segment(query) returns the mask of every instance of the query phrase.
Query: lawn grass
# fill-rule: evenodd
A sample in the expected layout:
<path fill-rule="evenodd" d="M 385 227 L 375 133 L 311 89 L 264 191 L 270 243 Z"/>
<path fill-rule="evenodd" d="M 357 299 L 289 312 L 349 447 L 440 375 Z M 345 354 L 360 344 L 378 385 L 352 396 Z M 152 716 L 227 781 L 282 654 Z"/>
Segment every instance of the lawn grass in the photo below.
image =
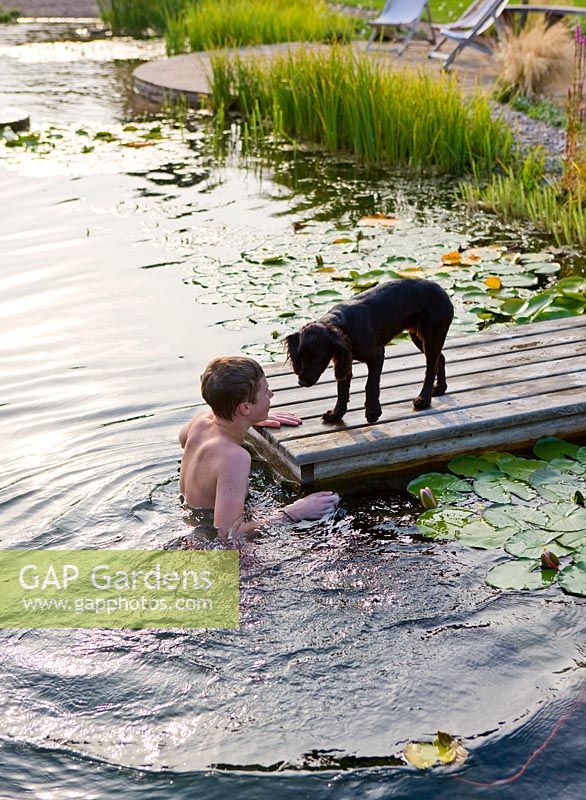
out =
<path fill-rule="evenodd" d="M 471 6 L 472 0 L 430 0 L 430 7 L 432 18 L 434 23 L 440 23 L 449 22 L 459 17 L 467 7 Z M 340 0 L 344 5 L 378 10 L 382 9 L 385 4 L 385 0 Z M 560 5 L 569 6 L 586 7 L 586 0 L 563 0 Z M 548 2 L 548 0 L 543 0 L 543 2 Z"/>
<path fill-rule="evenodd" d="M 222 119 L 227 108 L 236 107 L 243 116 L 247 131 L 262 137 L 270 132 L 292 139 L 318 143 L 331 153 L 349 153 L 366 163 L 405 167 L 414 172 L 461 175 L 470 172 L 487 175 L 499 163 L 509 163 L 511 156 L 511 133 L 504 123 L 492 120 L 487 99 L 480 95 L 464 98 L 453 76 L 432 77 L 421 73 L 410 74 L 408 80 L 403 70 L 389 70 L 364 54 L 357 54 L 339 45 L 328 52 L 300 51 L 263 63 L 249 59 L 231 58 L 225 53 L 212 57 L 212 86 L 214 106 Z"/>

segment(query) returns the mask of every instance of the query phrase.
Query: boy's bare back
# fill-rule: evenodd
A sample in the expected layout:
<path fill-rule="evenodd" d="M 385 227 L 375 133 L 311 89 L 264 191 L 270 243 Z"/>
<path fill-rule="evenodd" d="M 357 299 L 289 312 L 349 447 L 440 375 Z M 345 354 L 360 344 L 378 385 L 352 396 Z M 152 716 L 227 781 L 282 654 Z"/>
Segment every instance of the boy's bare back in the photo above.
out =
<path fill-rule="evenodd" d="M 250 466 L 250 456 L 246 450 L 226 436 L 217 426 L 212 412 L 204 413 L 195 416 L 181 431 L 180 442 L 184 448 L 180 472 L 180 490 L 187 504 L 193 508 L 215 508 L 218 479 L 228 466 L 233 468 L 236 462 L 248 477 Z"/>

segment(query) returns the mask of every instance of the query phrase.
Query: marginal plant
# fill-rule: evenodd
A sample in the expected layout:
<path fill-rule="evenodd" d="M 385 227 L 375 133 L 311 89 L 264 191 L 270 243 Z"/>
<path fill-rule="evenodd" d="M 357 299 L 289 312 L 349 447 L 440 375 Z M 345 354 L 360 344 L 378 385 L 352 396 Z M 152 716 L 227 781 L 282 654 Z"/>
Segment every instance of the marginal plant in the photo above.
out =
<path fill-rule="evenodd" d="M 402 166 L 416 172 L 459 174 L 475 171 L 487 175 L 499 162 L 508 163 L 511 157 L 511 132 L 504 123 L 492 119 L 488 102 L 482 95 L 464 98 L 453 76 L 444 76 L 438 79 L 425 74 L 393 70 L 367 56 L 340 46 L 331 48 L 330 52 L 299 50 L 268 62 L 260 62 L 222 54 L 212 58 L 212 86 L 214 107 L 235 108 L 241 112 L 245 122 L 266 123 L 281 137 L 318 143 L 333 153 L 349 153 L 366 163 Z"/>
<path fill-rule="evenodd" d="M 186 4 L 185 12 L 176 19 L 173 32 L 173 43 L 167 35 L 167 47 L 172 52 L 180 52 L 179 47 L 183 46 L 192 51 L 294 41 L 350 41 L 362 24 L 359 18 L 347 16 L 330 9 L 323 0 L 293 0 L 285 4 L 277 0 L 202 0 Z"/>
<path fill-rule="evenodd" d="M 586 37 L 578 25 L 575 29 L 575 44 L 574 67 L 572 83 L 568 88 L 566 143 L 564 162 L 564 186 L 567 192 L 574 197 L 583 198 L 586 194 L 586 106 L 584 96 L 584 80 L 586 76 Z"/>
<path fill-rule="evenodd" d="M 159 35 L 165 33 L 170 20 L 175 20 L 181 13 L 189 0 L 98 0 L 98 5 L 101 17 L 106 24 L 110 25 L 114 33 L 139 36 L 154 32 Z"/>
<path fill-rule="evenodd" d="M 499 80 L 501 97 L 507 99 L 517 94 L 521 94 L 533 99 L 565 89 L 571 78 L 573 58 L 574 56 L 572 38 L 565 24 L 560 23 L 547 27 L 545 20 L 542 19 L 524 28 L 519 34 L 509 32 L 505 34 L 496 52 L 496 58 L 500 68 Z"/>

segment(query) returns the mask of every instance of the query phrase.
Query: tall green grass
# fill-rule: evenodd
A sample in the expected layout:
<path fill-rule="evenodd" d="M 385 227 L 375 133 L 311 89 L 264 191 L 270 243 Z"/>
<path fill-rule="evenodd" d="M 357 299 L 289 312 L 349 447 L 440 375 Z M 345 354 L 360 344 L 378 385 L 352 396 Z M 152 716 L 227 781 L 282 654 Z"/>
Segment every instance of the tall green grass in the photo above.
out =
<path fill-rule="evenodd" d="M 216 109 L 235 107 L 242 113 L 247 126 L 265 134 L 269 129 L 282 136 L 319 143 L 333 153 L 350 152 L 366 163 L 409 167 L 415 171 L 461 175 L 467 172 L 489 173 L 498 161 L 508 163 L 511 151 L 511 132 L 505 124 L 492 120 L 487 100 L 479 95 L 465 100 L 452 76 L 434 77 L 423 74 L 391 70 L 364 54 L 356 54 L 349 48 L 334 46 L 327 52 L 300 50 L 267 62 L 232 57 L 225 53 L 212 57 L 212 97 Z"/>
<path fill-rule="evenodd" d="M 185 36 L 191 50 L 215 49 L 227 46 L 234 47 L 292 41 L 312 41 L 351 40 L 360 21 L 331 10 L 323 0 L 292 0 L 284 3 L 280 0 L 200 0 L 199 3 L 188 6 L 182 18 Z"/>
<path fill-rule="evenodd" d="M 546 175 L 542 148 L 538 148 L 514 166 L 509 166 L 503 175 L 494 176 L 488 185 L 482 186 L 477 183 L 462 183 L 461 188 L 462 196 L 471 208 L 479 208 L 493 212 L 506 219 L 530 220 L 536 228 L 552 235 L 558 245 L 569 244 L 586 248 L 586 210 L 584 206 L 585 197 L 564 191 L 562 179 Z"/>
<path fill-rule="evenodd" d="M 154 31 L 157 35 L 162 35 L 166 32 L 169 21 L 176 20 L 188 2 L 197 2 L 197 0 L 97 0 L 102 20 L 111 27 L 115 34 L 122 35 L 140 36 L 150 31 Z"/>
<path fill-rule="evenodd" d="M 350 40 L 363 25 L 362 19 L 342 14 L 329 8 L 325 0 L 289 0 L 285 3 L 280 0 L 98 0 L 102 18 L 118 34 L 141 35 L 150 31 L 165 35 L 168 53 L 173 54 L 193 50 L 294 41 L 313 41 Z"/>

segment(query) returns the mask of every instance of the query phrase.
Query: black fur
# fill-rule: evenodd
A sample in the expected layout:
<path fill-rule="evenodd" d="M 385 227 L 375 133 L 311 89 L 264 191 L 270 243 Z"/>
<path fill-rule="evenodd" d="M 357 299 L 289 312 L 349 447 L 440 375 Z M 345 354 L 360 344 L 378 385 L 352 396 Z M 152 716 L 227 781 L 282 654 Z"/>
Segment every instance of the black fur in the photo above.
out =
<path fill-rule="evenodd" d="M 412 341 L 426 356 L 425 379 L 420 393 L 413 403 L 416 411 L 430 407 L 432 395 L 442 395 L 446 392 L 445 359 L 441 351 L 454 313 L 452 304 L 446 292 L 437 284 L 426 280 L 407 279 L 384 283 L 359 295 L 348 302 L 337 304 L 324 317 L 303 327 L 299 332 L 289 335 L 286 340 L 289 359 L 302 387 L 314 385 L 333 359 L 337 387 L 337 401 L 335 407 L 323 415 L 324 422 L 333 423 L 341 421 L 347 409 L 352 373 L 352 360 L 366 362 L 368 369 L 365 409 L 367 422 L 372 423 L 381 417 L 380 394 L 380 377 L 384 360 L 385 345 L 402 331 L 409 331 Z"/>

